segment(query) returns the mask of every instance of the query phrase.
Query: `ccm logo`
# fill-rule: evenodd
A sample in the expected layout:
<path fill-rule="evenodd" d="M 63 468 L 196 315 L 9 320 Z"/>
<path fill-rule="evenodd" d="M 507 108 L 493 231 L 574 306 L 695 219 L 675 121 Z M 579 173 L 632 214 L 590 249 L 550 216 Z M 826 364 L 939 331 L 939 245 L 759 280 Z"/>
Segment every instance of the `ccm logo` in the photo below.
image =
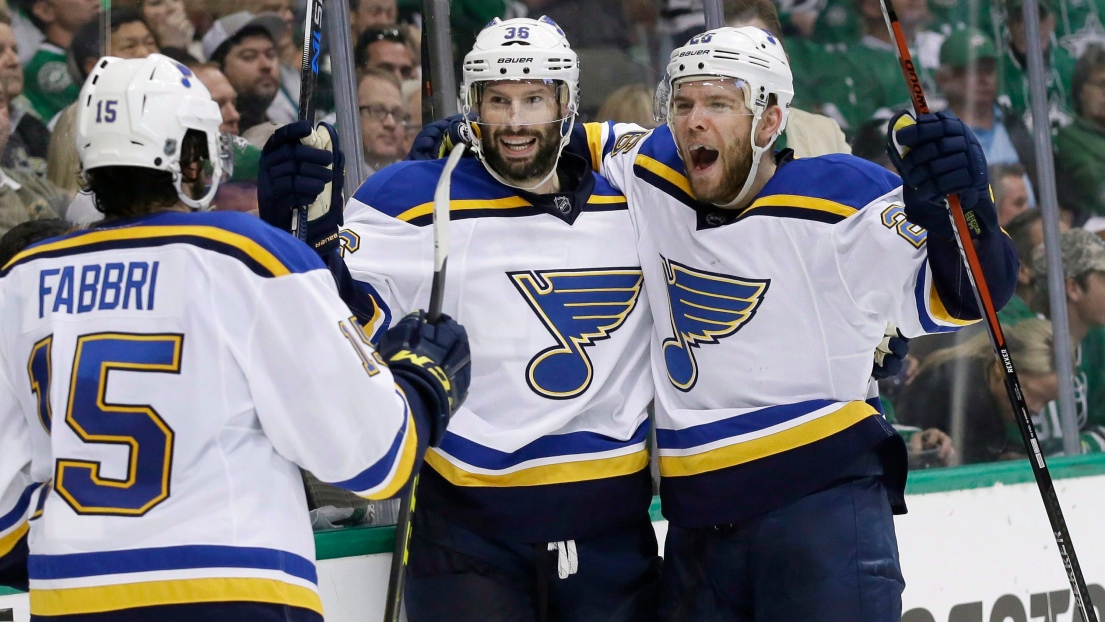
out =
<path fill-rule="evenodd" d="M 498 64 L 515 63 L 528 63 L 533 62 L 533 58 L 501 58 L 497 60 Z"/>

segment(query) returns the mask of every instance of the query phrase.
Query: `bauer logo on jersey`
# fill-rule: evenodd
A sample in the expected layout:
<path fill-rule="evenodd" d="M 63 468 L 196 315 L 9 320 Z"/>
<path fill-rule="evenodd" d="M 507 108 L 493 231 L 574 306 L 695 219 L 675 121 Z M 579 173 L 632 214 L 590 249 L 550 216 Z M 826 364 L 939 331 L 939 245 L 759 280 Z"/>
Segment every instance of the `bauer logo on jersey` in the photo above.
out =
<path fill-rule="evenodd" d="M 754 316 L 770 284 L 770 280 L 753 280 L 696 270 L 661 256 L 667 280 L 670 315 L 674 336 L 663 341 L 663 351 L 670 381 L 680 391 L 689 391 L 695 384 L 699 375 L 693 349 L 705 344 L 716 344 L 719 340 L 735 333 Z"/>
<path fill-rule="evenodd" d="M 510 272 L 508 276 L 555 340 L 556 344 L 536 354 L 530 361 L 526 370 L 527 382 L 534 392 L 552 399 L 567 399 L 575 397 L 586 391 L 593 378 L 592 364 L 585 348 L 607 338 L 623 324 L 635 306 L 641 291 L 643 277 L 640 268 L 611 268 L 594 270 L 557 270 Z"/>

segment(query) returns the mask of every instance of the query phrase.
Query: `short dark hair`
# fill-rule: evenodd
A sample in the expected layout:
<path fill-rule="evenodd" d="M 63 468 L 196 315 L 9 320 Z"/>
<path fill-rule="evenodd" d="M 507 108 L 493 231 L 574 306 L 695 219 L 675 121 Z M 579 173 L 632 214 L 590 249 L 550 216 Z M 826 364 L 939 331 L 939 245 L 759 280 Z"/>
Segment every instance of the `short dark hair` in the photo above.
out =
<path fill-rule="evenodd" d="M 102 34 L 100 21 L 97 17 L 76 32 L 71 43 L 69 53 L 77 71 L 76 77 L 82 83 L 87 77 L 84 71 L 84 61 L 90 58 L 97 59 L 101 57 L 102 41 Z M 113 7 L 110 12 L 111 26 L 111 33 L 116 32 L 121 26 L 129 23 L 140 22 L 144 24 L 149 28 L 140 12 L 132 8 L 126 7 Z"/>
<path fill-rule="evenodd" d="M 167 47 L 159 49 L 161 54 L 191 69 L 203 63 L 187 51 L 183 49 L 174 47 Z"/>
<path fill-rule="evenodd" d="M 783 30 L 775 4 L 770 0 L 724 0 L 723 5 L 724 20 L 726 23 L 739 22 L 743 23 L 758 18 L 766 26 L 766 30 L 777 38 L 782 40 Z"/>
<path fill-rule="evenodd" d="M 363 67 L 368 61 L 368 49 L 371 44 L 380 41 L 389 41 L 402 44 L 407 47 L 408 43 L 402 31 L 395 25 L 388 26 L 375 26 L 367 28 L 359 37 L 354 48 L 354 56 L 355 66 L 359 68 Z"/>
<path fill-rule="evenodd" d="M 1032 266 L 1034 248 L 1031 238 L 1030 231 L 1033 224 L 1042 219 L 1042 211 L 1038 208 L 1029 208 L 1009 221 L 1004 228 L 1014 245 L 1018 257 L 1022 265 Z"/>
<path fill-rule="evenodd" d="M 27 221 L 16 225 L 0 238 L 0 268 L 5 265 L 18 254 L 34 243 L 51 238 L 63 235 L 71 231 L 74 227 L 68 222 L 59 218 L 49 218 Z"/>
<path fill-rule="evenodd" d="M 209 60 L 218 64 L 221 68 L 225 67 L 225 60 L 231 49 L 236 46 L 241 44 L 245 39 L 260 36 L 269 40 L 275 44 L 276 42 L 269 30 L 259 24 L 252 24 L 244 27 L 232 37 L 222 43 L 212 54 Z"/>
<path fill-rule="evenodd" d="M 1094 72 L 1105 67 L 1105 48 L 1097 44 L 1089 46 L 1078 60 L 1073 73 L 1071 91 L 1072 103 L 1076 113 L 1081 115 L 1081 93 L 1086 82 Z"/>

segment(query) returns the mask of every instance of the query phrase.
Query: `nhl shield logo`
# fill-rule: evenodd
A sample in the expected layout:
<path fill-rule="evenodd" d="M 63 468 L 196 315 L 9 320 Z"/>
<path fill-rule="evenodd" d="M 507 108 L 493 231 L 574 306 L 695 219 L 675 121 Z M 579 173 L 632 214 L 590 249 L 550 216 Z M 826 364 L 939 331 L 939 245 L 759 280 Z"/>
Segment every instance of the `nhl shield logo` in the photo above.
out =
<path fill-rule="evenodd" d="M 568 214 L 571 210 L 571 203 L 568 197 L 562 196 L 557 196 L 553 198 L 556 209 L 563 214 Z"/>

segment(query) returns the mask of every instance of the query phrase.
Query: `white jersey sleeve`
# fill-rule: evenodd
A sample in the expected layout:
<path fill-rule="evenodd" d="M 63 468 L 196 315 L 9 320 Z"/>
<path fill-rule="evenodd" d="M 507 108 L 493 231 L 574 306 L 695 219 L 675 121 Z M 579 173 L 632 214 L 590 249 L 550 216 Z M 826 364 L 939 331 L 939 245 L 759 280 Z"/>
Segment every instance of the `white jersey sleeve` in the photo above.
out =
<path fill-rule="evenodd" d="M 0 578 L 26 574 L 17 567 L 26 563 L 25 558 L 17 553 L 20 543 L 28 532 L 28 520 L 32 506 L 32 497 L 40 484 L 31 478 L 32 443 L 29 426 L 22 412 L 16 391 L 7 377 L 7 373 L 0 373 Z M 0 348 L 0 369 L 9 369 Z"/>
<path fill-rule="evenodd" d="M 638 153 L 638 148 L 650 130 L 636 124 L 609 121 L 600 123 L 583 123 L 586 132 L 588 147 L 594 170 L 607 179 L 616 190 L 625 193 L 630 188 Z"/>
<path fill-rule="evenodd" d="M 244 356 L 248 379 L 264 431 L 280 454 L 324 480 L 370 498 L 386 498 L 394 495 L 406 482 L 414 465 L 418 440 L 410 406 L 385 365 L 336 292 L 329 272 L 320 270 L 264 282 L 257 293 L 257 312 Z"/>
<path fill-rule="evenodd" d="M 900 186 L 871 202 L 857 213 L 835 225 L 831 235 L 834 259 L 843 287 L 859 309 L 875 314 L 897 325 L 904 336 L 914 337 L 930 333 L 954 331 L 977 320 L 958 319 L 949 313 L 935 286 L 928 260 L 927 231 L 906 220 Z"/>

